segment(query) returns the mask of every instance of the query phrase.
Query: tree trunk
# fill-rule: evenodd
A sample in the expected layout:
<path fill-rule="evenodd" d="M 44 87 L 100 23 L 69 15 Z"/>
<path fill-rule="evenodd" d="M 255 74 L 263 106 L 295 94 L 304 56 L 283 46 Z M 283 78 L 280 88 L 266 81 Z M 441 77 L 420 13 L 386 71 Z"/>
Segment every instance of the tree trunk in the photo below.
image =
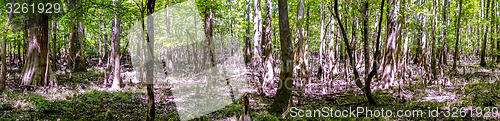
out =
<path fill-rule="evenodd" d="M 324 80 L 324 75 L 323 70 L 324 72 L 323 63 L 324 53 L 322 53 L 326 50 L 324 50 L 325 42 L 324 38 L 325 34 L 324 24 L 325 24 L 324 7 L 324 5 L 323 0 L 320 0 L 320 42 L 319 55 L 318 72 L 317 76 L 319 80 Z"/>
<path fill-rule="evenodd" d="M 113 80 L 112 84 L 111 89 L 119 89 L 122 84 L 122 82 L 120 78 L 120 39 L 121 41 L 120 35 L 121 31 L 120 27 L 121 21 L 119 16 L 115 14 L 114 13 L 114 18 L 115 18 L 113 22 L 114 22 L 113 26 L 112 37 L 113 45 L 112 54 L 111 58 L 112 58 L 110 62 L 113 66 L 112 68 L 113 72 L 112 76 Z M 118 8 L 121 5 L 121 1 L 119 0 L 115 0 L 117 1 L 113 1 L 114 7 L 115 5 L 114 9 Z"/>
<path fill-rule="evenodd" d="M 262 54 L 262 45 L 261 41 L 262 37 L 262 22 L 261 15 L 262 17 L 261 6 L 261 0 L 254 0 L 254 30 L 253 43 L 252 62 L 253 72 L 261 74 L 262 72 Z M 262 76 L 257 76 L 257 75 L 253 78 L 256 80 L 258 80 L 259 84 L 258 91 L 259 94 L 262 94 Z"/>
<path fill-rule="evenodd" d="M 497 40 L 496 40 L 497 42 L 497 51 L 500 51 L 500 31 L 499 22 L 500 22 L 498 18 L 496 17 L 500 16 L 500 15 L 497 14 L 500 12 L 496 12 L 494 15 L 496 16 L 494 17 L 496 22 L 494 22 L 496 27 L 496 32 L 497 38 L 496 36 Z M 497 63 L 500 63 L 500 54 L 497 54 Z M 500 9 L 498 5 L 499 5 L 498 0 L 496 3 L 497 7 L 496 5 L 496 11 L 500 11 L 498 10 Z"/>
<path fill-rule="evenodd" d="M 214 19 L 213 7 L 212 9 L 213 4 L 211 0 L 207 0 L 206 2 L 210 2 L 205 4 L 206 5 L 205 8 L 204 13 L 205 11 L 204 25 L 206 44 L 208 51 L 208 55 L 209 65 L 210 67 L 214 67 L 216 64 L 215 59 L 214 40 Z"/>
<path fill-rule="evenodd" d="M 86 64 L 84 54 L 84 45 L 83 43 L 86 39 L 84 30 L 83 25 L 83 24 L 80 20 L 78 23 L 78 43 L 75 44 L 80 44 L 76 46 L 77 50 L 75 61 L 75 65 L 73 70 L 77 72 L 85 72 L 86 70 L 87 65 Z"/>
<path fill-rule="evenodd" d="M 491 47 L 490 45 L 491 55 L 492 56 L 491 59 L 494 60 L 495 60 L 496 54 L 495 48 L 494 29 L 493 27 L 495 26 L 494 21 L 496 17 L 494 14 L 495 14 L 494 7 L 495 9 L 494 1 L 489 1 L 492 3 L 488 3 L 486 4 L 491 4 L 490 11 L 491 11 L 489 28 L 491 30 L 489 31 L 491 35 L 490 39 Z"/>
<path fill-rule="evenodd" d="M 305 19 L 306 17 L 305 24 L 306 22 L 304 33 L 304 41 L 303 45 L 302 54 L 300 58 L 300 67 L 302 71 L 301 74 L 301 78 L 305 79 L 304 83 L 302 87 L 302 94 L 305 94 L 305 85 L 310 84 L 306 81 L 309 81 L 310 79 L 309 77 L 312 75 L 310 70 L 309 69 L 308 54 L 309 32 L 310 34 L 309 26 L 310 28 L 310 18 L 309 20 L 310 14 L 310 4 L 309 1 L 306 5 L 306 12 Z M 325 88 L 322 89 L 325 89 L 326 87 L 328 85 L 325 85 Z"/>
<path fill-rule="evenodd" d="M 2 48 L 1 46 L 1 51 L 0 55 L 1 63 L 0 71 L 1 75 L 0 80 L 0 93 L 4 91 L 5 89 L 5 82 L 7 78 L 6 79 L 6 74 L 7 70 L 6 72 L 7 67 L 5 66 L 7 66 L 6 61 L 6 45 L 5 47 L 7 39 L 4 35 L 3 40 L 3 42 L 1 44 Z"/>
<path fill-rule="evenodd" d="M 387 23 L 386 28 L 387 26 L 386 35 L 386 40 L 387 38 L 384 56 L 384 71 L 382 77 L 384 81 L 389 82 L 389 84 L 385 86 L 390 88 L 395 85 L 394 84 L 395 73 L 396 69 L 395 63 L 396 41 L 398 41 L 400 36 L 399 36 L 401 24 L 400 26 L 399 21 L 398 12 L 399 5 L 395 0 L 392 0 L 391 3 L 393 7 L 388 11 L 387 18 Z"/>
<path fill-rule="evenodd" d="M 421 60 L 423 55 L 422 54 L 422 41 L 424 34 L 423 34 L 425 30 L 423 28 L 425 25 L 421 24 L 423 23 L 425 24 L 425 22 L 421 22 L 424 20 L 420 19 L 424 17 L 420 17 L 420 14 L 415 15 L 418 16 L 417 19 L 417 23 L 419 23 L 423 26 L 416 26 L 415 33 L 417 34 L 414 34 L 415 42 L 415 54 L 414 58 L 413 63 L 417 65 L 420 65 L 422 60 Z"/>
<path fill-rule="evenodd" d="M 83 38 L 83 29 L 80 21 L 78 20 L 83 16 L 77 15 L 72 19 L 71 20 L 70 26 L 69 41 L 70 41 L 69 45 L 69 49 L 68 62 L 67 67 L 72 70 L 76 72 L 82 71 L 86 71 L 86 65 L 82 49 L 84 47 L 83 46 L 80 41 L 84 41 Z M 76 5 L 81 2 L 78 0 L 69 0 L 69 5 L 70 9 L 76 10 L 74 12 L 78 11 Z"/>
<path fill-rule="evenodd" d="M 17 42 L 19 43 L 15 44 L 17 48 L 17 55 L 18 65 L 21 65 L 22 63 L 22 58 L 21 49 L 20 49 L 22 44 L 21 43 L 23 42 Z"/>
<path fill-rule="evenodd" d="M 76 56 L 76 51 L 79 50 L 75 47 L 77 46 L 76 43 L 78 43 L 77 32 L 77 20 L 79 19 L 74 19 L 77 17 L 73 17 L 70 21 L 71 21 L 69 27 L 69 45 L 68 49 L 67 62 L 66 69 L 73 69 Z M 69 0 L 68 3 L 69 8 L 74 12 L 76 12 L 76 4 L 77 0 Z"/>
<path fill-rule="evenodd" d="M 370 57 L 369 52 L 370 48 L 369 47 L 370 42 L 369 41 L 369 14 L 370 16 L 369 2 L 366 0 L 365 0 L 362 2 L 362 6 L 363 6 L 361 11 L 362 23 L 363 28 L 362 31 L 362 36 L 363 36 L 362 40 L 364 44 L 363 45 L 363 51 L 365 67 L 365 75 L 368 75 L 370 66 L 370 60 L 369 62 Z"/>
<path fill-rule="evenodd" d="M 250 63 L 251 62 L 252 52 L 252 47 L 250 35 L 250 0 L 246 0 L 247 7 L 246 10 L 246 24 L 247 24 L 246 28 L 245 41 L 244 58 L 246 64 Z"/>
<path fill-rule="evenodd" d="M 103 41 L 102 43 L 103 39 L 102 28 L 103 28 L 102 19 L 102 15 L 103 14 L 99 13 L 99 44 L 98 48 L 99 58 L 99 64 L 97 65 L 101 65 L 102 63 L 102 58 L 104 58 L 104 54 L 103 49 L 105 49 L 101 46 L 103 46 Z"/>
<path fill-rule="evenodd" d="M 146 66 L 147 70 L 146 74 L 146 78 L 147 84 L 146 83 L 147 89 L 147 93 L 148 101 L 147 99 L 148 104 L 147 117 L 147 121 L 154 121 L 155 115 L 155 108 L 154 95 L 153 86 L 154 72 L 153 61 L 155 57 L 154 56 L 154 49 L 153 51 L 155 39 L 154 38 L 154 31 L 148 31 L 146 39 L 147 41 L 148 57 L 146 62 L 148 63 Z M 147 3 L 147 16 L 148 16 L 154 13 L 155 0 L 148 0 Z M 154 17 L 148 17 L 147 20 L 147 29 L 149 30 L 153 30 L 154 26 Z"/>
<path fill-rule="evenodd" d="M 288 13 L 288 9 L 287 0 L 278 0 L 279 16 L 279 22 L 281 46 L 281 69 L 277 93 L 276 92 L 276 97 L 271 106 L 271 113 L 275 114 L 280 115 L 286 110 L 289 104 L 293 86 L 293 79 L 292 75 L 293 71 L 293 59 L 294 57 L 290 31 Z"/>
<path fill-rule="evenodd" d="M 58 22 L 54 22 L 53 33 L 53 45 L 52 49 L 53 47 L 52 56 L 52 66 L 54 67 L 51 67 L 55 70 L 57 70 L 57 53 L 59 50 L 57 47 L 57 42 L 58 42 L 57 38 L 58 28 Z"/>
<path fill-rule="evenodd" d="M 274 58 L 273 57 L 273 53 L 272 36 L 271 38 L 272 30 L 272 17 L 271 13 L 272 13 L 271 9 L 272 5 L 272 0 L 266 0 L 265 7 L 266 14 L 265 21 L 265 26 L 264 37 L 263 42 L 265 43 L 264 56 L 265 56 L 264 61 L 265 74 L 264 78 L 264 82 L 262 86 L 263 90 L 264 90 L 269 86 L 266 84 L 271 84 L 273 81 L 274 76 L 273 63 Z"/>
<path fill-rule="evenodd" d="M 481 48 L 480 57 L 481 58 L 480 62 L 480 66 L 485 67 L 486 67 L 486 49 L 488 36 L 488 32 L 487 25 L 489 24 L 485 23 L 484 28 L 484 36 Z M 486 5 L 486 14 L 485 12 L 486 17 L 484 19 L 486 22 L 488 18 L 489 13 L 488 15 L 489 10 L 489 8 L 488 10 L 490 4 L 487 4 Z M 490 0 L 487 0 L 487 3 L 489 3 Z"/>
<path fill-rule="evenodd" d="M 365 83 L 364 92 L 366 97 L 370 104 L 375 105 L 376 105 L 375 99 L 374 98 L 371 93 L 371 91 L 370 84 L 372 79 L 377 73 L 379 67 L 378 65 L 380 58 L 380 43 L 381 25 L 383 18 L 383 9 L 385 1 L 386 0 L 382 0 L 380 12 L 381 12 L 378 25 L 378 31 L 375 48 L 376 49 L 374 54 L 373 57 L 374 57 L 373 62 L 373 67 L 366 80 L 365 79 Z M 394 14 L 393 12 L 392 14 Z"/>
<path fill-rule="evenodd" d="M 437 78 L 436 60 L 436 28 L 437 22 L 436 24 L 437 18 L 436 9 L 434 9 L 432 10 L 434 17 L 432 17 L 432 22 L 431 27 L 432 25 L 431 40 L 431 64 L 432 80 L 436 80 Z M 437 6 L 436 2 L 438 1 L 433 1 L 434 6 Z M 428 83 L 431 83 L 431 80 L 429 80 Z"/>
<path fill-rule="evenodd" d="M 304 71 L 306 71 L 299 68 L 302 66 L 303 60 L 302 60 L 304 48 L 304 32 L 303 21 L 305 13 L 304 12 L 304 1 L 302 0 L 298 0 L 297 8 L 297 12 L 296 14 L 297 16 L 295 32 L 295 36 L 294 47 L 294 65 L 293 72 L 295 75 L 294 79 L 298 79 L 298 82 L 302 84 L 303 80 L 302 76 Z M 304 85 L 301 85 L 300 91 L 302 89 Z M 301 96 L 304 93 L 299 92 Z"/>
<path fill-rule="evenodd" d="M 26 28 L 27 36 L 27 43 L 28 41 L 27 47 L 25 63 L 23 68 L 22 75 L 22 85 L 50 86 L 48 87 L 56 86 L 55 81 L 55 76 L 48 64 L 50 60 L 48 57 L 48 45 L 49 41 L 48 34 L 49 29 L 48 24 L 49 16 L 46 14 L 32 14 L 27 20 Z M 34 3 L 39 1 L 33 1 Z"/>
<path fill-rule="evenodd" d="M 457 71 L 456 64 L 456 63 L 458 59 L 459 53 L 458 44 L 460 40 L 460 29 L 461 25 L 460 27 L 461 22 L 460 24 L 461 17 L 462 13 L 461 15 L 462 7 L 462 0 L 459 0 L 459 10 L 457 14 L 458 14 L 457 16 L 456 31 L 456 35 L 455 48 L 454 48 L 455 50 L 454 55 L 453 66 L 452 71 L 455 72 Z"/>
<path fill-rule="evenodd" d="M 6 42 L 5 44 L 9 45 L 6 49 L 6 55 L 10 56 L 9 57 L 9 64 L 12 65 L 14 64 L 13 61 L 14 56 L 12 54 L 12 49 L 13 47 L 12 42 Z"/>
<path fill-rule="evenodd" d="M 447 65 L 447 55 L 448 49 L 446 36 L 447 36 L 448 15 L 448 12 L 449 0 L 444 0 L 444 4 L 442 10 L 443 21 L 442 26 L 444 26 L 443 29 L 442 38 L 442 42 L 443 46 L 441 52 L 441 57 L 439 62 L 444 65 Z"/>

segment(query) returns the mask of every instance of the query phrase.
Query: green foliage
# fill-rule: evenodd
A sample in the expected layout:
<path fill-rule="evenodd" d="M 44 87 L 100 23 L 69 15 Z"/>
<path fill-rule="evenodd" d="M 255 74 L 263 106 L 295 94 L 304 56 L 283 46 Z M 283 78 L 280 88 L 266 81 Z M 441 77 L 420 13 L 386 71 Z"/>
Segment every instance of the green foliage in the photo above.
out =
<path fill-rule="evenodd" d="M 496 81 L 494 82 L 496 83 L 491 84 L 487 82 L 484 83 L 468 84 L 465 88 L 464 94 L 468 97 L 465 97 L 466 102 L 463 104 L 469 104 L 475 106 L 485 107 L 490 106 L 496 106 L 500 104 L 500 96 L 498 95 L 494 95 L 500 93 L 500 82 Z"/>
<path fill-rule="evenodd" d="M 180 120 L 180 118 L 178 114 L 172 113 L 168 113 L 168 114 L 164 116 L 166 120 L 171 120 L 169 121 L 176 120 Z M 163 116 L 156 116 L 161 118 Z"/>
<path fill-rule="evenodd" d="M 39 96 L 35 95 L 28 98 L 28 99 L 32 104 L 30 106 L 34 112 L 34 115 L 35 119 L 52 119 L 65 118 L 69 118 L 72 116 L 71 113 L 74 105 L 72 102 L 68 101 L 50 101 L 46 100 L 41 96 Z"/>
<path fill-rule="evenodd" d="M 257 115 L 253 116 L 252 119 L 252 120 L 263 121 L 278 121 L 282 118 L 278 117 L 277 117 L 273 115 L 266 113 L 267 114 Z"/>

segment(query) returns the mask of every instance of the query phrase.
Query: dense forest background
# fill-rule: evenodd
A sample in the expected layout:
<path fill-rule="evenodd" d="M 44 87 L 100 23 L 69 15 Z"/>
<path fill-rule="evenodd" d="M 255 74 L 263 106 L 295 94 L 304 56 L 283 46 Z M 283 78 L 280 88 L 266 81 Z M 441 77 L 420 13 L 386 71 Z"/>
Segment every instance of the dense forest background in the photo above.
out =
<path fill-rule="evenodd" d="M 184 99 L 174 96 L 173 84 L 165 83 L 156 83 L 158 76 L 163 73 L 168 76 L 185 73 L 201 73 L 214 67 L 239 70 L 237 76 L 224 77 L 231 94 L 231 104 L 215 111 L 189 117 L 194 120 L 293 120 L 364 119 L 396 120 L 401 119 L 424 120 L 465 118 L 500 119 L 500 115 L 496 109 L 500 107 L 500 82 L 499 78 L 500 48 L 500 5 L 498 0 L 350 0 L 344 1 L 330 0 L 163 0 L 1 0 L 0 5 L 1 72 L 0 81 L 0 119 L 5 120 L 145 120 L 183 120 L 183 109 L 174 103 Z M 451 117 L 443 115 L 433 117 L 295 117 L 296 112 L 290 109 L 316 110 L 322 107 L 344 109 L 359 107 L 368 107 L 372 109 L 413 110 L 439 109 L 445 111 L 453 111 L 452 107 L 462 107 L 471 113 L 463 116 Z M 224 65 L 226 61 L 238 61 L 232 55 L 240 55 L 244 65 L 243 70 Z M 243 95 L 233 94 L 233 89 L 238 88 L 232 80 L 244 79 L 248 87 L 241 87 Z M 158 50 L 158 43 L 178 46 Z M 151 15 L 163 15 L 166 19 L 156 19 Z M 160 28 L 165 31 L 151 31 L 151 28 Z M 193 24 L 188 28 L 183 28 L 186 23 Z M 136 29 L 141 33 L 129 34 Z M 159 53 L 163 59 L 155 60 Z M 191 108 L 204 108 L 203 104 Z M 181 9 L 176 6 L 192 6 Z M 178 44 L 178 40 L 190 42 Z M 192 83 L 204 84 L 196 80 Z M 159 25 L 155 22 L 168 23 Z"/>

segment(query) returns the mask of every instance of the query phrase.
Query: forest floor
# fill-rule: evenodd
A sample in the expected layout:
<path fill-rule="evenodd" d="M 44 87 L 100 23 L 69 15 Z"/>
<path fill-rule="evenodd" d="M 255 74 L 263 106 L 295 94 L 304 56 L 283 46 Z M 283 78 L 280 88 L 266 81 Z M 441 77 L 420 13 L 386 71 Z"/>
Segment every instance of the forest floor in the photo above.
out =
<path fill-rule="evenodd" d="M 461 119 L 467 119 L 479 117 L 486 119 L 500 119 L 500 115 L 487 117 L 469 113 L 462 117 L 445 117 L 445 111 L 456 112 L 452 107 L 464 108 L 468 111 L 476 111 L 477 107 L 500 107 L 500 81 L 498 77 L 500 74 L 498 69 L 479 67 L 476 61 L 462 62 L 458 73 L 451 77 L 448 70 L 452 67 L 447 66 L 440 73 L 437 80 L 430 84 L 424 83 L 428 81 L 427 72 L 410 64 L 408 68 L 412 74 L 408 75 L 407 82 L 399 87 L 394 87 L 386 89 L 382 89 L 375 85 L 380 82 L 374 82 L 374 95 L 379 105 L 374 106 L 369 105 L 360 89 L 355 86 L 354 82 L 347 82 L 341 78 L 331 81 L 327 94 L 321 93 L 323 88 L 311 86 L 311 90 L 302 98 L 294 91 L 292 107 L 304 110 L 319 110 L 323 107 L 338 109 L 346 109 L 360 107 L 365 107 L 375 110 L 420 110 L 426 112 L 431 109 L 439 108 L 441 115 L 437 117 L 429 117 L 425 115 L 421 117 L 366 117 L 362 114 L 359 118 L 353 117 L 341 118 L 337 117 L 325 118 L 302 118 L 290 117 L 290 110 L 284 117 L 291 120 L 326 120 L 349 119 L 396 120 L 400 119 L 421 120 L 430 120 L 434 118 Z M 50 120 L 141 120 L 145 119 L 147 106 L 145 91 L 145 85 L 131 82 L 124 78 L 124 87 L 118 91 L 112 91 L 102 86 L 105 74 L 103 68 L 92 67 L 86 72 L 71 73 L 63 71 L 56 72 L 58 86 L 54 88 L 40 88 L 33 90 L 33 87 L 21 86 L 13 82 L 19 82 L 19 66 L 11 65 L 7 83 L 9 90 L 3 93 L 0 98 L 0 120 L 31 120 L 35 119 Z M 165 85 L 155 85 L 156 120 L 179 120 L 171 90 Z M 252 120 L 277 120 L 283 117 L 277 117 L 266 113 L 272 102 L 272 96 L 259 96 L 255 93 L 250 93 L 250 100 Z M 239 102 L 204 116 L 202 120 L 236 120 L 241 113 L 243 105 Z"/>

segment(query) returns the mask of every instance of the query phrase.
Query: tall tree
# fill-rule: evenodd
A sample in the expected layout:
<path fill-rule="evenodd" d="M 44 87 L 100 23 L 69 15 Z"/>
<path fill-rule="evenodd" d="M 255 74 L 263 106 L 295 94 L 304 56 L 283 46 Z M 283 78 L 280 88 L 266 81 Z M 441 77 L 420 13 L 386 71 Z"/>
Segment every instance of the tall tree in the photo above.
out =
<path fill-rule="evenodd" d="M 0 71 L 1 75 L 0 80 L 0 93 L 4 91 L 5 89 L 5 82 L 7 78 L 6 77 L 6 72 L 7 74 L 6 68 L 7 70 L 6 65 L 7 67 L 6 58 L 6 45 L 5 47 L 7 39 L 4 35 L 3 40 L 3 42 L 1 44 L 2 48 L 1 46 L 1 51 L 0 55 L 1 63 Z M 6 27 L 4 27 L 3 30 L 6 31 Z M 11 22 L 10 21 L 10 19 L 9 19 L 7 23 Z M 8 27 L 8 24 L 7 25 Z"/>
<path fill-rule="evenodd" d="M 102 28 L 104 28 L 102 22 L 103 24 L 102 19 L 102 13 L 99 13 L 99 43 L 98 52 L 100 56 L 99 61 L 99 65 L 103 64 L 102 63 L 102 59 L 106 57 L 104 57 L 103 44 L 103 35 Z"/>
<path fill-rule="evenodd" d="M 53 48 L 52 53 L 52 68 L 55 70 L 57 70 L 57 60 L 58 58 L 57 53 L 59 50 L 57 46 L 58 40 L 57 41 L 58 25 L 59 23 L 57 21 L 53 23 L 55 24 L 54 25 L 52 29 L 53 29 L 53 38 L 52 43 L 53 45 L 52 50 Z"/>
<path fill-rule="evenodd" d="M 252 44 L 250 36 L 250 0 L 246 0 L 246 28 L 245 40 L 244 57 L 245 63 L 247 64 L 251 62 L 252 52 Z"/>
<path fill-rule="evenodd" d="M 289 103 L 289 100 L 291 96 L 293 85 L 293 79 L 292 75 L 293 71 L 293 59 L 294 57 L 290 31 L 288 13 L 288 9 L 287 0 L 278 0 L 279 16 L 279 27 L 281 51 L 281 66 L 280 79 L 278 85 L 278 89 L 276 93 L 276 97 L 271 105 L 271 113 L 280 115 L 285 111 Z"/>
<path fill-rule="evenodd" d="M 22 73 L 22 85 L 48 86 L 56 86 L 55 81 L 55 75 L 50 67 L 50 60 L 48 57 L 48 47 L 49 41 L 48 35 L 49 27 L 49 16 L 45 13 L 34 13 L 29 15 L 26 23 L 26 43 L 27 41 L 26 48 L 26 58 Z M 30 4 L 33 3 L 37 4 L 43 1 L 41 0 L 34 0 L 32 1 L 26 1 Z"/>
<path fill-rule="evenodd" d="M 442 33 L 442 44 L 441 57 L 439 62 L 444 65 L 447 65 L 447 54 L 448 50 L 447 45 L 448 43 L 446 38 L 447 34 L 448 16 L 447 16 L 449 13 L 448 14 L 449 0 L 443 0 L 442 14 L 443 18 L 442 24 L 443 28 Z"/>
<path fill-rule="evenodd" d="M 486 46 L 488 38 L 488 27 L 486 27 L 490 24 L 484 24 L 484 33 L 483 40 L 480 53 L 480 58 L 481 58 L 480 62 L 480 66 L 485 67 L 486 67 L 486 62 L 485 58 L 486 54 Z M 484 21 L 485 20 L 487 23 L 489 9 L 488 9 L 490 4 L 489 4 L 490 2 L 489 1 L 491 0 L 487 0 L 485 11 L 486 10 Z"/>
<path fill-rule="evenodd" d="M 369 43 L 370 45 L 369 38 L 369 14 L 370 16 L 369 1 L 367 0 L 363 0 L 362 5 L 361 15 L 362 19 L 362 27 L 363 27 L 362 31 L 363 51 L 365 67 L 365 75 L 368 75 L 370 66 L 370 60 L 369 62 L 370 57 L 369 52 Z"/>
<path fill-rule="evenodd" d="M 112 46 L 111 58 L 112 58 L 110 62 L 112 65 L 113 74 L 109 77 L 113 79 L 111 89 L 115 90 L 118 89 L 119 89 L 122 84 L 122 82 L 120 78 L 120 53 L 120 45 L 121 37 L 120 39 L 121 28 L 120 30 L 121 20 L 120 18 L 115 12 L 114 17 L 111 41 L 112 41 Z M 113 2 L 114 8 L 112 8 L 116 11 L 118 7 L 119 8 L 121 4 L 121 0 L 114 0 Z"/>
<path fill-rule="evenodd" d="M 296 79 L 300 80 L 299 82 L 303 82 L 302 79 L 305 79 L 303 78 L 302 78 L 304 74 L 303 74 L 306 70 L 301 69 L 302 64 L 303 62 L 304 44 L 304 30 L 303 23 L 306 22 L 302 19 L 305 19 L 304 6 L 304 0 L 298 0 L 297 9 L 297 14 L 296 12 L 297 17 L 296 20 L 295 35 L 294 48 L 294 64 L 293 73 L 297 74 L 296 75 Z M 304 84 L 300 87 L 304 88 Z"/>
<path fill-rule="evenodd" d="M 455 49 L 453 62 L 453 66 L 452 71 L 455 72 L 457 71 L 456 64 L 456 63 L 458 59 L 459 53 L 458 44 L 460 40 L 460 26 L 461 28 L 460 24 L 462 13 L 461 14 L 462 8 L 462 0 L 459 0 L 459 10 L 457 14 L 456 31 L 456 37 L 455 46 L 454 50 Z"/>
<path fill-rule="evenodd" d="M 149 63 L 146 66 L 147 69 L 146 74 L 146 78 L 147 84 L 146 82 L 147 90 L 147 101 L 148 105 L 147 116 L 147 121 L 154 121 L 155 115 L 155 111 L 154 92 L 153 88 L 154 78 L 154 69 L 153 65 L 154 61 L 154 49 L 153 51 L 155 41 L 154 38 L 155 35 L 154 30 L 154 17 L 147 17 L 147 31 L 148 29 L 146 40 L 148 52 L 147 55 L 147 59 L 149 59 L 145 62 Z M 147 16 L 154 14 L 155 0 L 147 0 L 147 6 L 146 4 L 147 12 Z"/>
<path fill-rule="evenodd" d="M 272 0 L 266 0 L 265 7 L 265 24 L 264 37 L 263 42 L 265 43 L 264 50 L 264 57 L 265 55 L 264 62 L 265 73 L 264 80 L 264 84 L 262 85 L 264 89 L 268 86 L 265 85 L 273 82 L 274 75 L 273 64 L 273 60 L 274 60 L 272 52 L 273 52 L 272 37 L 272 17 L 271 13 L 272 13 L 271 9 L 272 5 Z"/>
<path fill-rule="evenodd" d="M 496 18 L 494 14 L 495 14 L 494 7 L 495 9 L 494 1 L 492 0 L 490 0 L 490 2 L 486 4 L 491 4 L 490 11 L 491 11 L 490 14 L 491 14 L 489 20 L 490 22 L 489 27 L 490 37 L 489 37 L 491 45 L 490 47 L 491 53 L 491 57 L 492 55 L 491 59 L 494 60 L 495 60 L 496 55 L 495 46 L 494 31 L 495 31 L 494 28 L 495 24 L 493 23 L 495 19 Z"/>
<path fill-rule="evenodd" d="M 432 11 L 434 16 L 432 17 L 431 18 L 431 30 L 432 28 L 431 37 L 431 65 L 432 79 L 435 80 L 437 79 L 436 59 L 436 34 L 437 16 L 436 12 L 437 6 L 437 1 L 433 1 L 433 3 L 436 8 L 433 8 Z M 429 84 L 431 81 L 432 80 L 429 80 Z"/>
<path fill-rule="evenodd" d="M 496 39 L 497 43 L 497 52 L 500 52 L 500 29 L 499 25 L 500 25 L 499 23 L 500 21 L 498 17 L 500 12 L 498 12 L 500 8 L 499 9 L 499 4 L 498 1 L 494 2 L 495 5 L 496 3 L 496 10 L 495 10 L 496 12 L 494 13 L 495 17 L 494 16 L 495 20 L 495 23 L 494 21 L 496 28 L 496 32 L 497 38 L 496 36 L 497 41 Z M 500 63 L 500 54 L 497 53 L 497 63 Z"/>
<path fill-rule="evenodd" d="M 309 72 L 307 62 L 307 57 L 308 41 L 309 15 L 309 3 L 304 4 L 305 0 L 300 0 L 300 2 L 297 8 L 297 13 L 296 31 L 295 31 L 297 36 L 296 39 L 296 47 L 294 51 L 295 53 L 294 58 L 295 56 L 295 63 L 296 63 L 295 67 L 297 74 L 300 78 L 301 79 L 309 80 L 308 78 Z"/>
<path fill-rule="evenodd" d="M 71 69 L 76 72 L 82 71 L 86 71 L 86 66 L 83 49 L 83 38 L 83 29 L 80 20 L 81 19 L 83 14 L 80 13 L 81 9 L 76 6 L 80 3 L 80 0 L 70 0 L 69 3 L 69 8 L 76 13 L 72 13 L 76 16 L 72 18 L 70 24 L 70 26 L 69 41 L 70 39 L 69 48 L 68 62 L 67 66 Z"/>
<path fill-rule="evenodd" d="M 389 87 L 393 86 L 395 78 L 396 64 L 395 56 L 396 46 L 396 41 L 398 41 L 400 36 L 399 36 L 401 24 L 400 26 L 399 22 L 399 16 L 398 18 L 399 10 L 398 12 L 399 5 L 396 0 L 391 0 L 390 3 L 392 6 L 388 11 L 387 17 L 386 34 L 386 44 L 384 56 L 384 67 L 383 80 L 389 82 Z"/>
<path fill-rule="evenodd" d="M 210 62 L 209 65 L 212 67 L 216 65 L 215 60 L 214 40 L 214 23 L 215 19 L 214 14 L 214 9 L 213 7 L 215 6 L 213 1 L 211 0 L 205 0 L 205 5 L 204 16 L 205 14 L 204 21 L 204 26 L 206 43 L 208 54 L 208 58 Z"/>
<path fill-rule="evenodd" d="M 325 33 L 326 33 L 324 28 L 325 24 L 324 5 L 323 0 L 320 0 L 320 40 L 319 55 L 318 72 L 317 76 L 319 80 L 323 80 L 324 76 L 323 69 L 324 71 L 323 62 L 324 64 L 323 60 L 324 56 L 323 52 L 326 50 L 324 50 L 325 42 Z"/>
<path fill-rule="evenodd" d="M 261 16 L 262 18 L 261 5 L 261 0 L 254 0 L 254 29 L 253 44 L 252 61 L 254 72 L 261 74 L 262 66 L 262 45 L 262 21 Z M 256 76 L 254 79 L 258 80 L 260 83 L 258 84 L 262 84 L 262 77 L 260 76 Z M 259 94 L 262 94 L 262 86 L 259 86 L 258 90 Z"/>

